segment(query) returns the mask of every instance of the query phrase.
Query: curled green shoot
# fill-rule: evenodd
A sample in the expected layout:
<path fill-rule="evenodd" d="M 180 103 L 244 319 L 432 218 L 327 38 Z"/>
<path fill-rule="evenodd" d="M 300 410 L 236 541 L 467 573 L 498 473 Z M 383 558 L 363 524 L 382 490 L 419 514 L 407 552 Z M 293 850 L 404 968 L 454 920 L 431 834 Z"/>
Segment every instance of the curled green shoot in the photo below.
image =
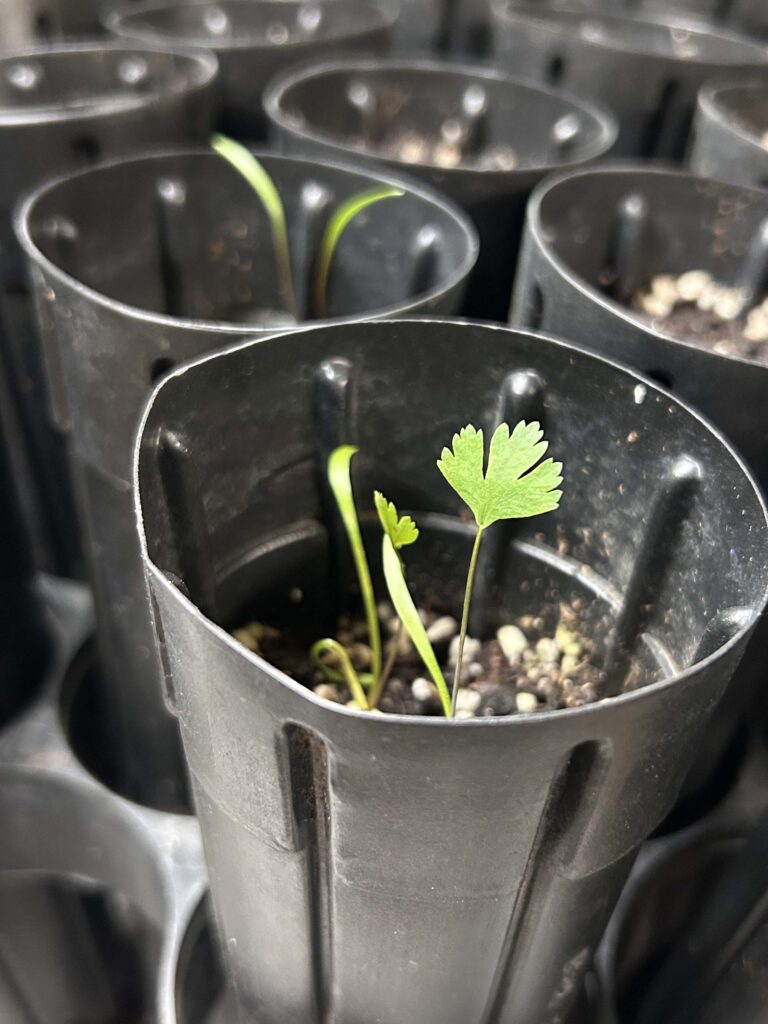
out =
<path fill-rule="evenodd" d="M 361 710 L 371 710 L 372 705 L 370 705 L 361 681 L 344 646 L 334 639 L 330 638 L 324 638 L 316 642 L 310 650 L 310 656 L 312 660 L 324 673 L 329 666 L 328 661 L 332 659 L 340 675 L 347 684 L 351 693 L 356 706 Z"/>
<path fill-rule="evenodd" d="M 346 531 L 356 570 L 369 636 L 372 657 L 371 671 L 375 680 L 379 679 L 382 666 L 382 649 L 380 629 L 371 575 L 362 539 L 357 511 L 351 481 L 351 461 L 358 450 L 355 446 L 343 445 L 335 449 L 329 457 L 327 471 L 329 483 L 333 493 Z"/>
<path fill-rule="evenodd" d="M 275 254 L 281 297 L 287 309 L 296 319 L 300 320 L 293 277 L 285 211 L 281 197 L 272 179 L 258 159 L 244 146 L 221 134 L 214 134 L 211 140 L 212 149 L 238 171 L 251 186 L 261 201 L 269 219 Z"/>
<path fill-rule="evenodd" d="M 340 239 L 347 226 L 358 214 L 371 205 L 388 198 L 402 197 L 404 193 L 401 189 L 393 187 L 381 187 L 365 191 L 354 195 L 339 205 L 332 214 L 324 231 L 316 260 L 313 278 L 313 300 L 315 316 L 320 319 L 328 316 L 327 295 L 328 284 L 333 257 Z"/>

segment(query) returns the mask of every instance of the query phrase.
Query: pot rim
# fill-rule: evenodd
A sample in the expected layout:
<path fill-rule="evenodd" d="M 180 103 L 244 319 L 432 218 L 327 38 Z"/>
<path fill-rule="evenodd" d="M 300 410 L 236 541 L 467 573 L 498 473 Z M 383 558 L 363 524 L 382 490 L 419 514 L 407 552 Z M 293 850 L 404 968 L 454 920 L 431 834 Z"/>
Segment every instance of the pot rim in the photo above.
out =
<path fill-rule="evenodd" d="M 187 610 L 197 622 L 251 664 L 297 695 L 329 714 L 348 716 L 373 729 L 393 723 L 403 724 L 408 728 L 446 729 L 523 728 L 545 727 L 548 721 L 595 715 L 603 708 L 645 700 L 660 690 L 689 682 L 739 644 L 755 625 L 768 602 L 768 561 L 762 570 L 764 578 L 762 598 L 747 622 L 713 653 L 687 667 L 637 689 L 574 708 L 550 710 L 540 714 L 467 719 L 452 719 L 388 713 L 372 714 L 325 700 L 272 664 L 244 647 L 228 631 L 204 614 L 193 601 L 169 580 L 149 555 L 141 498 L 140 461 L 145 429 L 158 395 L 170 382 L 208 362 L 257 344 L 275 343 L 315 330 L 316 326 L 305 326 L 296 331 L 273 334 L 268 338 L 239 341 L 181 364 L 161 379 L 148 394 L 137 427 L 133 450 L 133 475 L 134 511 L 142 560 L 147 575 Z M 415 329 L 424 324 L 446 327 L 460 325 L 526 336 L 567 351 L 573 349 L 662 394 L 719 441 L 742 472 L 761 511 L 764 546 L 768 553 L 768 506 L 749 466 L 721 431 L 694 408 L 674 394 L 634 369 L 582 346 L 545 333 L 518 329 L 506 325 L 460 318 L 422 317 L 397 319 L 380 323 L 408 324 Z"/>
<path fill-rule="evenodd" d="M 189 65 L 190 75 L 189 80 L 178 80 L 163 88 L 156 88 L 149 92 L 126 96 L 126 102 L 120 104 L 117 113 L 121 114 L 145 109 L 172 96 L 190 94 L 208 87 L 216 78 L 220 64 L 214 53 L 176 45 L 155 45 L 139 42 L 133 45 L 127 40 L 93 40 L 82 42 L 60 43 L 44 46 L 32 46 L 0 53 L 0 65 L 63 55 L 75 57 L 93 53 L 113 52 L 130 57 L 153 53 L 180 58 Z M 51 123 L 90 122 L 114 116 L 116 112 L 113 97 L 101 99 L 86 107 L 60 107 L 55 104 L 16 111 L 12 108 L 0 105 L 0 132 L 5 128 L 30 127 Z"/>
<path fill-rule="evenodd" d="M 619 10 L 593 10 L 579 9 L 578 5 L 541 12 L 532 0 L 525 0 L 525 5 L 518 8 L 511 5 L 511 0 L 490 0 L 492 14 L 502 25 L 522 23 L 546 29 L 552 36 L 570 35 L 570 24 L 561 25 L 541 14 L 579 14 L 586 20 L 597 18 L 624 25 L 639 24 L 654 28 L 678 28 L 708 39 L 722 40 L 739 45 L 744 49 L 743 59 L 724 59 L 715 55 L 705 58 L 682 58 L 672 54 L 652 54 L 637 46 L 623 45 L 600 38 L 591 39 L 577 37 L 582 44 L 598 49 L 641 57 L 652 60 L 697 67 L 741 67 L 758 65 L 768 62 L 768 47 L 762 46 L 745 35 L 727 30 L 692 16 L 676 15 L 662 11 L 630 13 Z"/>
<path fill-rule="evenodd" d="M 669 342 L 697 352 L 714 361 L 734 362 L 750 367 L 754 373 L 768 374 L 768 366 L 735 354 L 725 354 L 706 349 L 686 340 L 674 337 L 644 321 L 627 307 L 605 295 L 574 271 L 553 249 L 546 237 L 541 218 L 541 206 L 548 193 L 568 180 L 580 175 L 601 174 L 625 174 L 683 178 L 701 182 L 718 181 L 670 165 L 643 163 L 632 161 L 606 161 L 595 165 L 549 176 L 534 189 L 529 201 L 525 223 L 535 239 L 543 258 L 577 291 L 592 302 L 631 326 L 659 336 Z M 756 193 L 766 199 L 765 191 L 758 188 L 721 182 L 731 188 Z"/>
<path fill-rule="evenodd" d="M 209 149 L 179 149 L 171 150 L 149 150 L 97 164 L 90 168 L 51 179 L 37 187 L 17 204 L 13 219 L 16 238 L 30 261 L 73 291 L 99 306 L 111 309 L 132 320 L 177 328 L 181 327 L 234 337 L 253 337 L 285 331 L 282 327 L 265 327 L 219 320 L 201 320 L 155 312 L 114 298 L 86 284 L 62 269 L 42 252 L 29 231 L 29 220 L 38 203 L 65 183 L 91 174 L 109 170 L 121 165 L 164 161 L 170 158 L 185 158 L 207 156 L 213 159 L 221 159 Z M 451 275 L 429 290 L 405 303 L 401 302 L 355 315 L 312 321 L 313 324 L 339 324 L 367 319 L 390 317 L 415 302 L 427 303 L 456 287 L 467 278 L 477 261 L 479 250 L 478 235 L 468 216 L 453 203 L 420 182 L 337 161 L 309 159 L 283 155 L 260 147 L 251 149 L 258 157 L 308 167 L 320 166 L 370 179 L 372 183 L 384 183 L 396 186 L 424 201 L 457 224 L 468 244 L 463 260 Z"/>
<path fill-rule="evenodd" d="M 718 124 L 718 127 L 730 135 L 736 136 L 741 140 L 748 143 L 768 158 L 768 148 L 761 143 L 757 133 L 748 129 L 742 122 L 734 120 L 734 112 L 727 109 L 722 102 L 722 94 L 730 91 L 757 86 L 763 89 L 768 98 L 768 82 L 758 77 L 747 78 L 742 78 L 722 82 L 711 82 L 704 85 L 699 93 L 697 104 L 699 112 Z"/>
<path fill-rule="evenodd" d="M 447 178 L 471 174 L 503 180 L 531 173 L 541 173 L 582 164 L 608 152 L 616 142 L 619 128 L 617 119 L 605 106 L 565 90 L 557 89 L 531 79 L 507 74 L 501 69 L 457 61 L 441 62 L 434 59 L 391 57 L 376 58 L 338 57 L 287 69 L 273 78 L 264 93 L 262 106 L 268 118 L 289 134 L 337 149 L 346 157 L 361 159 L 369 157 L 395 163 L 405 172 L 417 173 L 420 168 L 440 173 Z M 297 84 L 336 71 L 345 71 L 362 73 L 414 71 L 418 74 L 448 74 L 460 79 L 494 81 L 509 85 L 512 91 L 541 94 L 561 100 L 573 109 L 563 113 L 578 112 L 588 115 L 597 126 L 599 134 L 592 147 L 580 157 L 541 164 L 532 164 L 510 170 L 485 170 L 461 163 L 454 167 L 442 167 L 428 160 L 414 165 L 386 153 L 378 147 L 355 148 L 348 141 L 303 125 L 299 128 L 292 126 L 282 106 L 286 93 Z"/>
<path fill-rule="evenodd" d="M 121 38 L 143 40 L 160 44 L 167 40 L 169 46 L 174 44 L 218 52 L 300 52 L 315 46 L 321 41 L 328 44 L 351 41 L 372 31 L 392 29 L 397 20 L 399 12 L 384 7 L 376 0 L 367 0 L 363 5 L 344 0 L 323 0 L 323 6 L 340 11 L 363 9 L 370 18 L 369 23 L 354 31 L 336 31 L 321 39 L 289 39 L 285 45 L 265 43 L 254 37 L 246 38 L 235 36 L 218 40 L 197 36 L 173 35 L 150 29 L 132 28 L 125 23 L 135 15 L 140 16 L 183 7 L 200 7 L 211 6 L 210 0 L 186 0 L 182 6 L 169 0 L 143 0 L 127 4 L 124 0 L 119 6 L 103 14 L 100 20 L 106 30 Z M 305 0 L 221 0 L 212 6 L 273 7 L 299 7 L 305 5 Z"/>

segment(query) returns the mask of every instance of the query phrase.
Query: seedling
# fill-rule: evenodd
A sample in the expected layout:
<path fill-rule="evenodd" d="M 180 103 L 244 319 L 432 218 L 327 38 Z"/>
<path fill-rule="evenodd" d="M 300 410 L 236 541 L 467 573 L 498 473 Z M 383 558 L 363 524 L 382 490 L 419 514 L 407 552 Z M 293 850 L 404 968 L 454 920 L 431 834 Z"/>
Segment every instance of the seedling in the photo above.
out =
<path fill-rule="evenodd" d="M 372 656 L 371 686 L 368 696 L 343 647 L 334 640 L 321 640 L 312 648 L 312 658 L 328 672 L 328 653 L 337 664 L 331 679 L 347 682 L 356 706 L 370 710 L 377 708 L 405 630 L 434 681 L 445 716 L 454 718 L 478 557 L 484 530 L 500 520 L 531 517 L 555 510 L 561 500 L 562 464 L 550 458 L 541 461 L 548 448 L 539 423 L 520 421 L 511 433 L 507 424 L 503 422 L 492 435 L 486 468 L 483 431 L 469 425 L 453 436 L 452 449 L 444 448 L 436 466 L 472 512 L 477 527 L 466 581 L 452 693 L 448 689 L 443 673 L 408 587 L 402 549 L 418 541 L 419 529 L 410 515 L 400 516 L 394 504 L 376 490 L 373 501 L 383 530 L 382 545 L 383 574 L 399 623 L 386 663 L 382 669 L 382 644 L 375 597 L 355 504 L 350 473 L 351 461 L 358 449 L 347 444 L 334 450 L 328 461 L 328 478 L 341 514 L 354 559 L 369 634 Z"/>
<path fill-rule="evenodd" d="M 258 159 L 245 147 L 223 135 L 213 135 L 211 147 L 246 179 L 262 202 L 270 223 L 281 297 L 287 309 L 298 322 L 301 318 L 296 295 L 284 205 L 275 184 Z M 313 268 L 311 293 L 315 316 L 321 318 L 328 315 L 327 298 L 328 283 L 334 255 L 346 227 L 364 209 L 384 199 L 404 196 L 404 192 L 398 188 L 386 186 L 357 193 L 341 203 L 331 214 L 324 229 Z"/>
<path fill-rule="evenodd" d="M 459 637 L 459 644 L 452 691 L 451 713 L 455 714 L 474 581 L 481 540 L 486 529 L 499 520 L 530 517 L 552 511 L 558 507 L 562 493 L 558 488 L 562 481 L 562 464 L 550 458 L 540 462 L 548 447 L 538 422 L 527 423 L 520 421 L 510 435 L 508 424 L 500 424 L 492 437 L 486 470 L 483 431 L 468 425 L 453 437 L 453 450 L 444 447 L 437 464 L 442 474 L 473 513 L 477 529 L 471 555 L 465 591 Z"/>

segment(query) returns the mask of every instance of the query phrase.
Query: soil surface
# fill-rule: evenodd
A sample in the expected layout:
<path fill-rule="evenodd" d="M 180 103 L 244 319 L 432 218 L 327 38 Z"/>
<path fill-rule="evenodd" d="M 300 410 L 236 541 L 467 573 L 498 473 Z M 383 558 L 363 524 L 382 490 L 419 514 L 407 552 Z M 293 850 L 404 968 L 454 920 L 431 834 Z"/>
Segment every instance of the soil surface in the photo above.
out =
<path fill-rule="evenodd" d="M 657 275 L 632 298 L 631 306 L 652 322 L 654 328 L 674 337 L 724 355 L 736 356 L 768 365 L 768 297 L 756 303 L 749 303 L 741 289 L 719 283 L 707 271 L 693 270 L 680 275 Z"/>
<path fill-rule="evenodd" d="M 563 603 L 555 611 L 554 622 L 529 614 L 500 627 L 493 638 L 481 641 L 470 636 L 466 639 L 462 664 L 462 683 L 457 702 L 457 718 L 502 716 L 576 707 L 599 700 L 603 676 L 591 641 L 581 632 L 578 609 Z M 394 661 L 378 707 L 380 711 L 404 715 L 440 716 L 442 712 L 437 690 L 408 637 L 401 633 L 391 605 L 379 605 L 385 664 L 396 643 Z M 347 685 L 336 680 L 338 665 L 327 661 L 323 669 L 310 659 L 309 649 L 318 636 L 300 637 L 294 629 L 288 633 L 253 621 L 233 632 L 234 637 L 325 699 L 344 704 L 354 703 Z M 452 688 L 458 645 L 458 623 L 450 616 L 419 609 L 448 684 Z M 343 616 L 338 620 L 335 638 L 345 647 L 356 670 L 364 677 L 370 671 L 371 657 L 365 620 Z"/>

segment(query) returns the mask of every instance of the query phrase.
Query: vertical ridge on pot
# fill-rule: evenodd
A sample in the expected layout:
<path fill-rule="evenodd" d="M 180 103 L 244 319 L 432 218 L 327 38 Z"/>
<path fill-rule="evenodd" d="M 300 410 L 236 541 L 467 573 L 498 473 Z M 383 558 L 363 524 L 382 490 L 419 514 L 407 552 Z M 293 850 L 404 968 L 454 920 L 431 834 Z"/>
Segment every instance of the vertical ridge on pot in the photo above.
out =
<path fill-rule="evenodd" d="M 515 1004 L 516 976 L 526 958 L 527 943 L 521 939 L 525 931 L 537 931 L 536 911 L 531 912 L 528 899 L 535 874 L 540 887 L 549 888 L 555 876 L 566 864 L 569 855 L 573 850 L 579 825 L 584 830 L 591 816 L 610 765 L 611 743 L 605 740 L 590 741 L 580 743 L 564 756 L 561 766 L 552 779 L 547 800 L 544 806 L 510 923 L 498 972 L 487 1010 L 481 1019 L 482 1024 L 512 1024 L 527 1013 L 523 1007 Z M 566 969 L 561 979 L 561 986 L 553 991 L 547 1007 L 547 1022 L 567 1019 L 576 988 Z M 576 967 L 586 958 L 580 949 L 574 952 Z"/>
<path fill-rule="evenodd" d="M 308 851 L 307 878 L 310 924 L 312 941 L 316 1014 L 319 1021 L 333 1018 L 333 948 L 331 876 L 329 835 L 331 826 L 330 820 L 328 778 L 329 773 L 328 752 L 325 744 L 319 735 L 301 726 L 287 723 L 283 730 L 287 740 L 293 808 L 297 831 L 297 848 L 305 847 Z"/>
<path fill-rule="evenodd" d="M 649 502 L 649 509 L 644 533 L 638 545 L 637 553 L 622 599 L 622 605 L 614 632 L 611 637 L 606 658 L 606 675 L 611 681 L 611 688 L 604 692 L 603 696 L 613 696 L 622 690 L 629 665 L 629 659 L 648 623 L 653 604 L 653 596 L 661 587 L 682 526 L 690 514 L 701 485 L 703 469 L 695 459 L 682 454 L 660 469 L 658 485 Z"/>
<path fill-rule="evenodd" d="M 515 532 L 516 525 L 514 520 L 507 520 L 495 524 L 495 528 L 486 538 L 478 558 L 476 581 L 470 618 L 471 635 L 483 635 L 492 626 L 499 626 L 492 620 L 491 609 L 492 603 L 497 599 L 505 569 L 505 553 Z M 499 390 L 495 409 L 492 415 L 490 434 L 502 423 L 515 424 L 522 420 L 539 422 L 546 437 L 547 431 L 546 389 L 544 382 L 534 368 L 512 371 L 504 380 Z"/>

